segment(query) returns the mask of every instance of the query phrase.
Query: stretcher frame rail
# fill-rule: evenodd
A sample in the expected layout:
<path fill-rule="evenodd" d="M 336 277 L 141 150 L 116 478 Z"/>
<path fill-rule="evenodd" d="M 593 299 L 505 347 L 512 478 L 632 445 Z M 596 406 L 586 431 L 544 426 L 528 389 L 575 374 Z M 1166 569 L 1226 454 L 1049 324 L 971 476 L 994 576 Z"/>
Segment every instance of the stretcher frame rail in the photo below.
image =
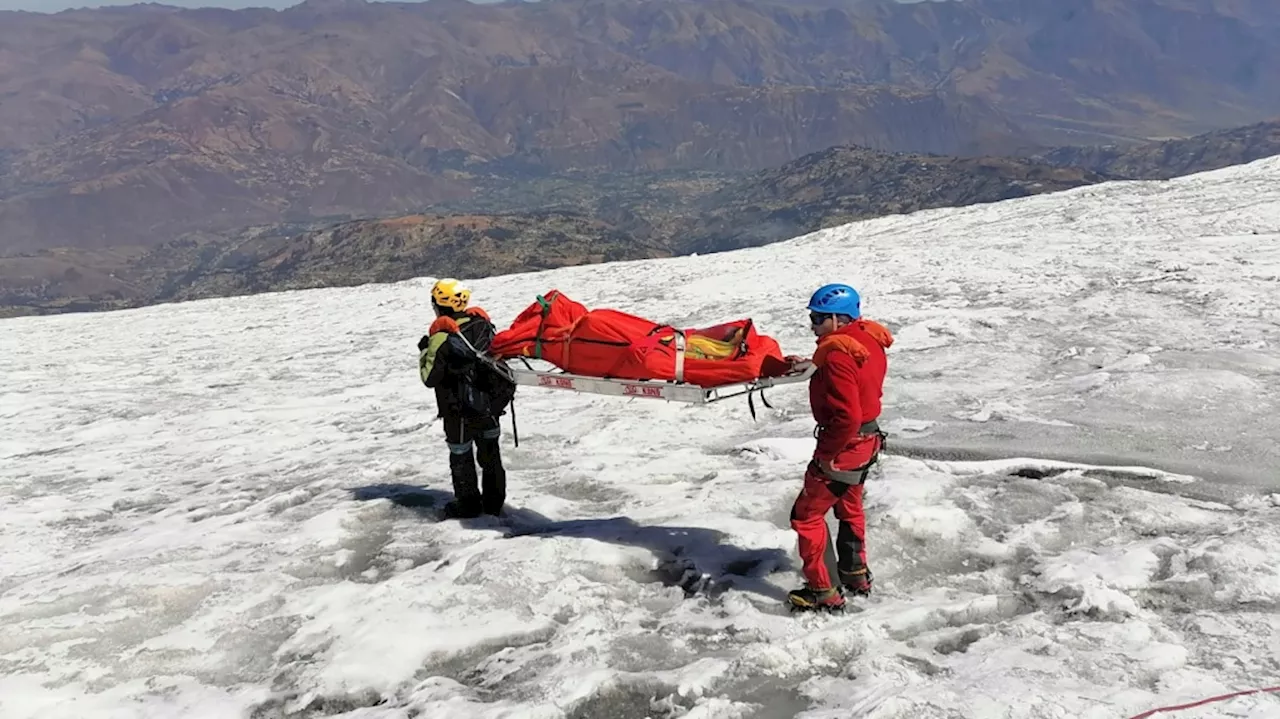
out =
<path fill-rule="evenodd" d="M 520 357 L 524 367 L 507 363 L 506 367 L 513 381 L 518 385 L 579 392 L 609 396 L 657 399 L 693 404 L 707 404 L 736 397 L 747 396 L 765 389 L 808 381 L 817 369 L 811 362 L 798 363 L 793 372 L 777 377 L 764 377 L 749 381 L 706 387 L 684 381 L 623 379 L 567 373 L 562 370 L 536 370 Z"/>

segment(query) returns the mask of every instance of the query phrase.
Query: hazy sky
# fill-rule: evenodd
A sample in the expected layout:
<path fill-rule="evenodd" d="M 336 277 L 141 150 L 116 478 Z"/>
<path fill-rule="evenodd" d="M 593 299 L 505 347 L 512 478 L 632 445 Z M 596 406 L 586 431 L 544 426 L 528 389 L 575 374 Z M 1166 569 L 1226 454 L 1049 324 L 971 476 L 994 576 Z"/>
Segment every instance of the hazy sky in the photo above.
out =
<path fill-rule="evenodd" d="M 138 4 L 141 0 L 0 0 L 0 10 L 23 10 L 43 12 L 56 12 L 70 8 L 91 7 L 98 7 L 110 5 L 127 5 Z M 283 8 L 298 4 L 302 0 L 164 0 L 158 4 L 180 7 L 225 7 L 229 8 L 262 7 Z M 470 0 L 474 2 L 493 2 L 498 0 Z"/>
<path fill-rule="evenodd" d="M 0 10 L 22 10 L 44 12 L 56 12 L 70 8 L 91 7 L 98 7 L 110 5 L 128 5 L 137 4 L 140 0 L 0 0 Z M 298 4 L 302 0 L 164 0 L 158 4 L 180 7 L 220 7 L 233 8 L 256 7 L 270 7 L 279 9 Z M 470 0 L 478 3 L 495 2 L 500 0 Z M 902 2 L 917 2 L 922 0 L 898 0 Z M 416 1 L 414 0 L 396 0 L 400 1 Z"/>

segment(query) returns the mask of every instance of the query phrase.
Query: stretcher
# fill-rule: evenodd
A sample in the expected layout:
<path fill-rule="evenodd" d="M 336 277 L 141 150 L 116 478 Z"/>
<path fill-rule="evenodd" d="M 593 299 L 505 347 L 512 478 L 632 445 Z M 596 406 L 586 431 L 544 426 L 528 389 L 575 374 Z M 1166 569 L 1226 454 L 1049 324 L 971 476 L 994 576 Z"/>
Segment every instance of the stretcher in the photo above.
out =
<path fill-rule="evenodd" d="M 810 362 L 797 363 L 794 372 L 724 385 L 704 386 L 685 381 L 629 379 L 602 377 L 571 373 L 559 369 L 539 370 L 524 362 L 524 368 L 507 362 L 508 374 L 517 385 L 573 391 L 610 396 L 648 398 L 692 404 L 706 404 L 745 395 L 750 403 L 753 394 L 759 392 L 763 401 L 763 391 L 768 388 L 808 381 L 816 369 Z"/>
<path fill-rule="evenodd" d="M 759 332 L 749 317 L 707 327 L 684 329 L 606 308 L 592 310 L 552 289 L 522 311 L 508 328 L 496 334 L 488 349 L 491 357 L 503 364 L 510 379 L 518 385 L 622 397 L 639 397 L 694 404 L 705 404 L 746 395 L 754 418 L 753 394 L 762 393 L 767 388 L 807 381 L 816 369 L 809 363 L 785 359 L 776 340 Z M 534 369 L 531 360 L 552 365 L 547 369 Z"/>

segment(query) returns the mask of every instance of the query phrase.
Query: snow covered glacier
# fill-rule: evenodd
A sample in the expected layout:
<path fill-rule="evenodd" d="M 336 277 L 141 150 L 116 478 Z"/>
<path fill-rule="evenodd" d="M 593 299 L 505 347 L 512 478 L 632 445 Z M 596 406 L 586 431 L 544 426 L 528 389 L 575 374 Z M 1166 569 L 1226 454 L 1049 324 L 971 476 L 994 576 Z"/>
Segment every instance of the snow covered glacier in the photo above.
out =
<path fill-rule="evenodd" d="M 577 300 L 689 326 L 750 315 L 791 353 L 810 351 L 803 301 L 820 282 L 849 281 L 864 291 L 866 313 L 896 331 L 884 417 L 894 450 L 868 488 L 869 549 L 878 595 L 841 618 L 787 614 L 780 599 L 799 578 L 787 513 L 812 442 L 803 387 L 775 389 L 757 423 L 737 401 L 697 407 L 523 388 L 517 398 L 520 447 L 505 436 L 512 518 L 442 523 L 435 512 L 449 488 L 445 449 L 429 391 L 417 384 L 415 343 L 428 323 L 428 280 L 195 302 L 113 313 L 8 320 L 0 323 L 0 710 L 3 718 L 241 718 L 726 717 L 1129 717 L 1152 708 L 1264 685 L 1280 677 L 1280 420 L 1280 157 L 1172 181 L 1116 183 L 968 208 L 936 210 L 837 227 L 771 246 L 717 255 L 564 269 L 475 281 L 476 298 L 503 326 L 538 293 L 557 287 Z M 1257 694 L 1178 713 L 1176 717 L 1280 717 L 1280 696 Z"/>

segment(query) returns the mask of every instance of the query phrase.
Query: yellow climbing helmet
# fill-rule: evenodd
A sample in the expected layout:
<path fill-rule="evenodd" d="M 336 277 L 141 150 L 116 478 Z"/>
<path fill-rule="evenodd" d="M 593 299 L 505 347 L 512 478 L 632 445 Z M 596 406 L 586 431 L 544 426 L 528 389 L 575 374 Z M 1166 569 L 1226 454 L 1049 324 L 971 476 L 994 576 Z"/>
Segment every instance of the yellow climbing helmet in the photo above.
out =
<path fill-rule="evenodd" d="M 460 312 L 466 310 L 472 291 L 454 278 L 441 278 L 433 286 L 431 292 L 433 302 L 437 305 L 450 308 Z"/>

